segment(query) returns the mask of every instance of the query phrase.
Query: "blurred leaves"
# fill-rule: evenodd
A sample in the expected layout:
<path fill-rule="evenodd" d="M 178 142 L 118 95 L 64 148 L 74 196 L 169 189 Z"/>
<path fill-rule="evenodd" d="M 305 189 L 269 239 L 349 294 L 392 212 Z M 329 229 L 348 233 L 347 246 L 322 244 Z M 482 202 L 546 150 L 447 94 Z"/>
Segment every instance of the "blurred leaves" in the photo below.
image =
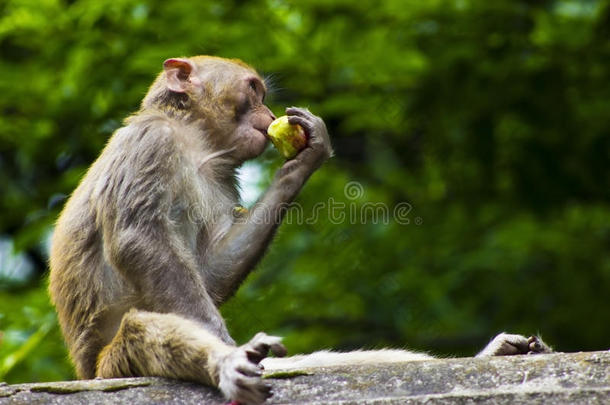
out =
<path fill-rule="evenodd" d="M 6 0 L 0 6 L 0 234 L 12 239 L 36 266 L 39 276 L 26 285 L 7 284 L 0 293 L 1 362 L 38 344 L 5 375 L 8 382 L 71 378 L 58 328 L 54 325 L 43 340 L 35 341 L 48 327 L 50 308 L 43 284 L 46 262 L 45 240 L 62 204 L 123 118 L 135 110 L 165 58 L 203 53 L 244 59 L 276 83 L 269 104 L 277 114 L 288 105 L 305 105 L 326 120 L 338 155 L 313 176 L 299 198 L 306 219 L 324 203 L 316 221 L 284 223 L 265 260 L 223 310 L 235 339 L 241 342 L 260 330 L 285 336 L 291 353 L 330 346 L 341 349 L 387 345 L 404 346 L 446 354 L 471 354 L 498 330 L 541 334 L 559 350 L 607 349 L 610 320 L 607 299 L 610 284 L 610 123 L 606 114 L 610 97 L 610 2 L 603 0 L 486 0 L 291 1 L 287 0 L 162 2 L 158 0 Z M 381 202 L 393 213 L 398 204 L 408 204 L 407 221 L 375 221 L 370 215 L 352 220 L 350 210 L 359 213 Z M 267 184 L 280 161 L 272 151 L 259 160 Z M 363 194 L 353 198 L 345 193 L 346 184 L 355 181 L 362 186 Z M 343 221 L 332 220 L 330 198 L 346 216 Z"/>
<path fill-rule="evenodd" d="M 62 338 L 58 328 L 55 313 L 48 300 L 45 287 L 35 283 L 28 289 L 14 289 L 10 291 L 0 291 L 1 310 L 0 315 L 0 380 L 12 382 L 41 381 L 50 381 L 74 378 L 72 367 L 69 362 Z"/>

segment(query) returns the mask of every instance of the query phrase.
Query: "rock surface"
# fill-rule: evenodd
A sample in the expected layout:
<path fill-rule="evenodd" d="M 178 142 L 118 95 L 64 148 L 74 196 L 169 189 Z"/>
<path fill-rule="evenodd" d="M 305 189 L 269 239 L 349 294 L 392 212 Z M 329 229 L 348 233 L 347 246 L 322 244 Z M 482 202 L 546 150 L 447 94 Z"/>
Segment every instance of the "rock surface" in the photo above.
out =
<path fill-rule="evenodd" d="M 267 374 L 266 378 L 273 386 L 275 395 L 268 403 L 371 404 L 474 404 L 478 403 L 505 404 L 576 404 L 610 404 L 610 351 L 593 352 L 501 357 L 483 359 L 475 358 L 444 359 L 380 365 L 309 369 L 296 372 Z M 226 403 L 216 390 L 196 384 L 157 378 L 128 378 L 124 379 L 77 381 L 8 385 L 0 383 L 0 404 L 131 404 L 222 404 Z"/>

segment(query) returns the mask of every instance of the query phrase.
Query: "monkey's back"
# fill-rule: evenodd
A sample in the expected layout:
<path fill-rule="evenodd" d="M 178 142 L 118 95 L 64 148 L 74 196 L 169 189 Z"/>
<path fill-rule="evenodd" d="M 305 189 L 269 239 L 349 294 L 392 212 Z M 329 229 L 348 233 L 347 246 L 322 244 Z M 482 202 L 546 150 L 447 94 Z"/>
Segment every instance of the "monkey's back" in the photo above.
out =
<path fill-rule="evenodd" d="M 49 292 L 58 314 L 59 322 L 79 377 L 84 378 L 94 378 L 96 356 L 104 345 L 108 343 L 113 336 L 115 327 L 109 328 L 102 324 L 112 321 L 117 328 L 123 313 L 128 309 L 129 286 L 121 280 L 121 276 L 108 262 L 104 252 L 102 224 L 95 194 L 100 183 L 108 180 L 110 166 L 115 162 L 124 158 L 118 152 L 121 145 L 115 133 L 101 155 L 91 167 L 67 202 L 57 221 L 51 242 Z"/>
<path fill-rule="evenodd" d="M 188 250 L 196 266 L 203 267 L 201 257 L 205 252 L 199 248 L 201 240 L 212 240 L 222 234 L 230 220 L 237 193 L 233 184 L 227 181 L 222 184 L 209 180 L 214 178 L 218 165 L 224 164 L 222 158 L 207 159 L 210 154 L 199 133 L 189 133 L 158 113 L 133 116 L 125 126 L 115 132 L 99 157 L 93 164 L 67 203 L 57 222 L 52 240 L 50 263 L 51 269 L 49 291 L 58 313 L 60 325 L 79 376 L 85 378 L 94 378 L 96 358 L 103 347 L 111 341 L 120 324 L 123 314 L 133 307 L 144 310 L 154 311 L 149 300 L 144 299 L 136 284 L 144 263 L 121 263 L 121 258 L 132 239 L 143 237 L 138 231 L 140 224 L 167 221 L 171 226 L 175 243 Z M 139 245 L 154 250 L 154 245 L 138 241 Z M 198 217 L 199 211 L 205 212 L 201 221 Z"/>
<path fill-rule="evenodd" d="M 71 356 L 76 365 L 79 377 L 88 378 L 93 377 L 96 353 L 92 353 L 91 349 L 101 345 L 101 339 L 91 333 L 96 329 L 91 327 L 104 304 L 103 287 L 100 276 L 104 264 L 102 250 L 101 236 L 95 227 L 95 220 L 88 211 L 83 209 L 87 199 L 84 190 L 77 190 L 68 202 L 56 225 L 51 245 L 49 290 L 51 299 L 57 310 L 60 325 L 70 351 Z M 81 365 L 85 357 L 89 359 L 87 366 Z M 99 340 L 100 344 L 92 344 Z"/>

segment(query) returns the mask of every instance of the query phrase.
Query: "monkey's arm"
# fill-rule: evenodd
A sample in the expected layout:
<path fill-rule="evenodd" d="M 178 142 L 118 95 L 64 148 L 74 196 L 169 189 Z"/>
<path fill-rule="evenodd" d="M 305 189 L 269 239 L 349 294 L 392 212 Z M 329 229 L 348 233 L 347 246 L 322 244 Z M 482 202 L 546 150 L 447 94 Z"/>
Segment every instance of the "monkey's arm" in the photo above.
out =
<path fill-rule="evenodd" d="M 307 110 L 293 107 L 286 110 L 291 124 L 299 124 L 304 128 L 308 136 L 308 146 L 293 159 L 286 162 L 278 171 L 271 185 L 245 217 L 234 223 L 224 237 L 209 250 L 206 256 L 206 285 L 210 286 L 212 295 L 216 303 L 220 304 L 230 297 L 262 256 L 287 210 L 287 204 L 293 201 L 310 175 L 326 160 L 332 155 L 332 148 L 325 124 L 322 119 L 312 114 Z"/>
<path fill-rule="evenodd" d="M 127 279 L 137 295 L 141 309 L 163 313 L 172 312 L 203 323 L 214 333 L 227 343 L 233 343 L 222 318 L 207 292 L 192 252 L 185 246 L 185 242 L 171 217 L 172 206 L 177 198 L 181 198 L 177 169 L 182 163 L 182 157 L 175 146 L 170 128 L 162 127 L 148 132 L 138 141 L 138 128 L 127 128 L 129 135 L 118 140 L 108 162 L 111 175 L 100 179 L 95 196 L 97 216 L 102 228 L 104 253 L 110 264 Z"/>

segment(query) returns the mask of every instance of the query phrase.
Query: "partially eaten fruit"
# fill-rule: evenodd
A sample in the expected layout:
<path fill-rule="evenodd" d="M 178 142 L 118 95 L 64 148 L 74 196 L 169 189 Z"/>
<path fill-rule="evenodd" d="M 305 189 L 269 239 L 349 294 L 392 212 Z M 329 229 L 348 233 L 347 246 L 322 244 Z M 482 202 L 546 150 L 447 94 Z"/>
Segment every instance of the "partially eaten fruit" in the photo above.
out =
<path fill-rule="evenodd" d="M 291 159 L 295 157 L 297 153 L 306 147 L 307 143 L 307 138 L 304 130 L 299 124 L 290 124 L 288 121 L 288 116 L 281 116 L 271 123 L 267 130 L 267 133 L 272 143 L 286 159 Z"/>

